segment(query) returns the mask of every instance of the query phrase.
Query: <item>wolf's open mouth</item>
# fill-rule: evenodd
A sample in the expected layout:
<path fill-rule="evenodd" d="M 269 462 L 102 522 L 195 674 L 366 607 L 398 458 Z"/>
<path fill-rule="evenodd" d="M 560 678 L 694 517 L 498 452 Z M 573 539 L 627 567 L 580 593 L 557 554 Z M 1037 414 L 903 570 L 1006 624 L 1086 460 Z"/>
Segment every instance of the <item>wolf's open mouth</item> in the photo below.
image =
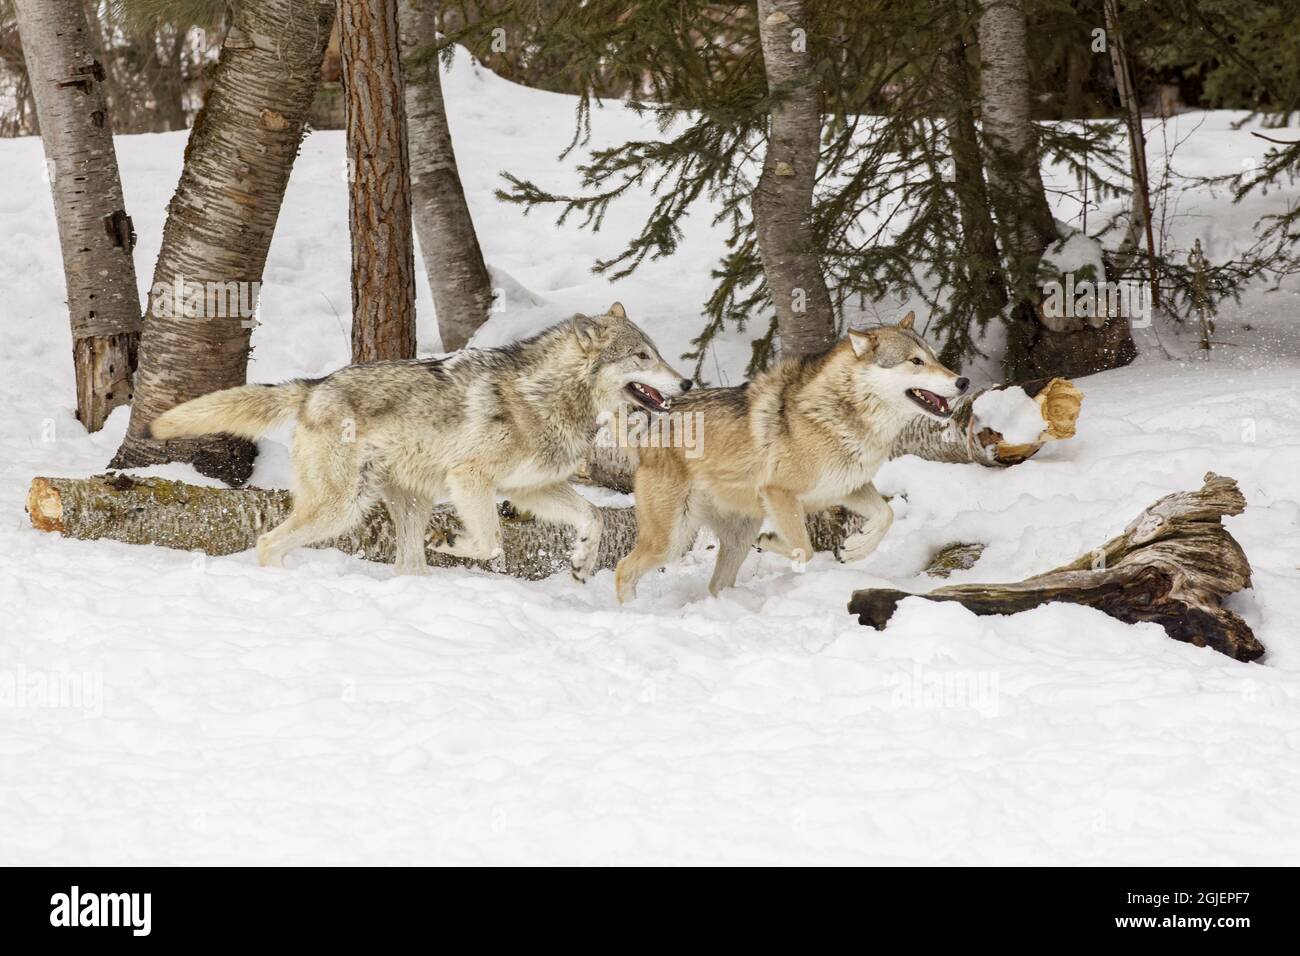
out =
<path fill-rule="evenodd" d="M 922 389 L 908 389 L 906 395 L 926 411 L 940 418 L 947 418 L 952 415 L 952 411 L 948 404 L 946 399 L 932 392 Z"/>
<path fill-rule="evenodd" d="M 642 406 L 652 411 L 665 411 L 669 408 L 670 400 L 666 400 L 661 393 L 652 387 L 633 381 L 626 386 L 626 391 Z"/>

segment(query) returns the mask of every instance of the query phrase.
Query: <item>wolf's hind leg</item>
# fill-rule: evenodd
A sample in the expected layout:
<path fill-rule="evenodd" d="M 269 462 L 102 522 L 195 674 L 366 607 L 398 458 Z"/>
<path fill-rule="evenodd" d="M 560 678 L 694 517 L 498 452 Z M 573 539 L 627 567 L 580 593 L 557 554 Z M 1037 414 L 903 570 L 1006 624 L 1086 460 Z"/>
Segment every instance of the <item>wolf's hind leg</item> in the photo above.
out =
<path fill-rule="evenodd" d="M 875 488 L 873 484 L 868 483 L 843 501 L 843 506 L 864 518 L 863 528 L 846 538 L 839 552 L 839 559 L 844 562 L 857 560 L 870 556 L 893 524 L 894 515 L 891 507 Z"/>
<path fill-rule="evenodd" d="M 576 580 L 585 583 L 594 572 L 598 559 L 603 520 L 600 512 L 566 481 L 511 493 L 511 502 L 541 520 L 571 526 L 577 531 L 577 537 L 571 559 L 571 573 Z"/>
<path fill-rule="evenodd" d="M 694 515 L 689 498 L 689 483 L 679 476 L 643 464 L 636 473 L 635 488 L 637 535 L 635 547 L 617 566 L 615 575 L 616 595 L 621 604 L 635 597 L 637 581 L 647 572 L 662 566 L 689 547 L 699 526 L 699 519 Z"/>
<path fill-rule="evenodd" d="M 766 514 L 775 527 L 775 532 L 761 535 L 756 543 L 759 548 L 781 554 L 801 565 L 810 560 L 813 552 L 811 541 L 806 528 L 804 511 L 795 494 L 789 490 L 768 485 L 759 492 Z"/>
<path fill-rule="evenodd" d="M 717 596 L 720 590 L 734 586 L 738 572 L 754 543 L 756 534 L 761 526 L 761 519 L 738 515 L 720 516 L 707 522 L 719 539 L 718 555 L 709 587 L 710 594 Z"/>
<path fill-rule="evenodd" d="M 405 575 L 425 575 L 429 574 L 425 552 L 425 538 L 434 499 L 390 483 L 384 486 L 381 497 L 394 523 L 396 552 L 395 561 L 397 573 Z"/>
<path fill-rule="evenodd" d="M 293 458 L 295 482 L 292 511 L 284 522 L 258 538 L 257 549 L 259 562 L 262 566 L 283 567 L 283 558 L 292 550 L 342 535 L 360 523 L 375 498 L 368 471 L 361 466 L 360 455 L 355 445 L 340 445 L 319 431 L 300 424 L 294 440 Z"/>
<path fill-rule="evenodd" d="M 486 477 L 473 470 L 466 469 L 450 472 L 447 477 L 448 496 L 463 527 L 463 533 L 449 535 L 435 546 L 434 551 L 452 556 L 473 560 L 488 561 L 502 555 L 502 536 L 495 503 L 494 486 Z"/>
<path fill-rule="evenodd" d="M 308 500 L 300 505 L 297 499 L 290 515 L 285 521 L 258 539 L 257 548 L 259 563 L 266 567 L 283 567 L 283 558 L 289 551 L 343 535 L 360 523 L 374 499 L 349 494 L 343 495 L 336 494 Z"/>

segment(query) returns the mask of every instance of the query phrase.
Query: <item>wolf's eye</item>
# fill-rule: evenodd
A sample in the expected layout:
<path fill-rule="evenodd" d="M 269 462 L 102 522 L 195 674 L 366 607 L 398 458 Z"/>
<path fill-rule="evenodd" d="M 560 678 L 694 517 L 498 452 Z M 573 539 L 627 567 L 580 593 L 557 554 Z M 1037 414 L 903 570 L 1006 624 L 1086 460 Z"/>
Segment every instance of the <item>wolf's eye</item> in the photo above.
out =
<path fill-rule="evenodd" d="M 650 357 L 649 352 L 641 351 L 636 354 L 636 359 L 643 361 L 649 361 Z"/>
<path fill-rule="evenodd" d="M 919 366 L 924 364 L 923 360 L 919 357 L 913 357 L 911 360 L 911 364 Z"/>

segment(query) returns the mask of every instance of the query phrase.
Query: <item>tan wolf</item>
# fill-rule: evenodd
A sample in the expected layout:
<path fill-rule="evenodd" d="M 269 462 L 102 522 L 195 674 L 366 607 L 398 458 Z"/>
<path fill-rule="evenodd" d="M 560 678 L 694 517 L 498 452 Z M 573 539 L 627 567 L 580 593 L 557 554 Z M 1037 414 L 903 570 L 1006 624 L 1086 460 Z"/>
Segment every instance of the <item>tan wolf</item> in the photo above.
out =
<path fill-rule="evenodd" d="M 641 575 L 685 553 L 702 524 L 711 528 L 720 540 L 710 593 L 732 586 L 752 544 L 802 562 L 811 558 L 812 546 L 804 523 L 805 513 L 840 504 L 864 517 L 863 528 L 846 539 L 839 558 L 847 562 L 870 555 L 893 522 L 893 511 L 871 483 L 902 429 L 919 415 L 943 421 L 953 414 L 948 401 L 968 391 L 969 381 L 942 365 L 913 327 L 915 315 L 910 312 L 898 325 L 853 332 L 822 355 L 781 362 L 742 386 L 699 390 L 673 403 L 674 417 L 697 414 L 698 454 L 685 454 L 680 442 L 666 441 L 666 447 L 639 448 L 635 487 L 637 545 L 615 570 L 618 600 L 630 600 Z M 765 517 L 775 530 L 756 538 Z"/>
<path fill-rule="evenodd" d="M 466 350 L 441 359 L 384 362 L 346 367 L 319 380 L 299 380 L 276 386 L 250 385 L 216 392 L 171 408 L 152 423 L 152 436 L 165 439 L 223 432 L 253 440 L 283 422 L 296 421 L 292 450 L 294 477 L 293 510 L 284 522 L 257 540 L 259 563 L 278 568 L 289 550 L 342 535 L 357 525 L 376 500 L 382 500 L 395 523 L 398 573 L 426 574 L 425 533 L 435 500 L 450 499 L 464 530 L 436 544 L 436 552 L 485 561 L 501 554 L 501 533 L 495 497 L 499 492 L 541 520 L 570 525 L 578 531 L 571 564 L 574 577 L 585 582 L 597 563 L 602 522 L 598 511 L 569 484 L 597 432 L 599 418 L 626 403 L 652 412 L 663 411 L 692 385 L 665 362 L 649 338 L 617 302 L 601 317 L 578 315 L 531 338 L 499 348 Z"/>

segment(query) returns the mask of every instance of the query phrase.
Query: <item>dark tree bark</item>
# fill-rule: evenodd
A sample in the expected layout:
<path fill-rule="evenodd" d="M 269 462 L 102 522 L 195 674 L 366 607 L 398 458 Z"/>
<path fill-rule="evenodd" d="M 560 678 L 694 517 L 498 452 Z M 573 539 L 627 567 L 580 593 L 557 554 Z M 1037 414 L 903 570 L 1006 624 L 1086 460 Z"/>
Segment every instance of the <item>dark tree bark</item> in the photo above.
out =
<path fill-rule="evenodd" d="M 1241 661 L 1254 661 L 1265 651 L 1243 619 L 1221 605 L 1223 597 L 1250 586 L 1251 569 L 1243 550 L 1222 524 L 1221 516 L 1241 514 L 1246 503 L 1234 480 L 1209 473 L 1201 490 L 1169 494 L 1146 509 L 1120 535 L 1072 563 L 1018 583 L 999 585 L 972 584 L 943 587 L 920 597 L 938 601 L 956 601 L 977 614 L 1011 614 L 1047 603 L 1063 601 L 1094 607 L 1126 623 L 1151 622 L 1160 624 L 1171 638 L 1208 647 Z M 888 589 L 855 590 L 848 608 L 864 624 L 882 629 L 907 593 Z"/>
<path fill-rule="evenodd" d="M 948 116 L 949 130 L 948 135 L 954 170 L 954 184 L 960 217 L 966 277 L 973 294 L 976 323 L 982 328 L 1001 315 L 1009 300 L 989 198 L 974 109 L 975 83 L 967 60 L 966 45 L 961 36 L 954 36 L 941 67 L 946 97 L 952 105 Z M 943 359 L 951 363 L 958 361 L 959 355 L 944 353 Z M 960 339 L 952 344 L 960 346 Z"/>
<path fill-rule="evenodd" d="M 437 41 L 437 4 L 432 0 L 397 0 L 403 56 L 407 58 L 405 99 L 411 159 L 411 184 L 415 228 L 433 297 L 443 350 L 450 351 L 463 348 L 489 316 L 494 294 L 461 182 L 447 118 L 437 58 L 417 61 L 415 55 Z"/>
<path fill-rule="evenodd" d="M 140 310 L 132 252 L 136 238 L 126 212 L 103 87 L 104 69 L 93 53 L 93 42 L 81 0 L 17 0 L 16 12 L 54 200 L 72 331 L 77 417 L 91 433 L 100 429 L 111 410 L 131 400 L 140 326 Z"/>
<path fill-rule="evenodd" d="M 821 113 L 814 66 L 807 44 L 812 31 L 803 0 L 757 0 L 758 24 L 769 93 L 773 100 L 770 129 L 762 172 L 754 196 L 753 207 L 758 247 L 776 312 L 782 357 L 798 357 L 821 352 L 833 343 L 835 336 L 834 310 L 817 255 L 812 225 L 812 199 L 820 152 Z"/>
<path fill-rule="evenodd" d="M 244 384 L 253 320 L 221 306 L 210 315 L 206 303 L 198 316 L 178 312 L 172 291 L 180 282 L 190 289 L 245 290 L 248 303 L 261 281 L 267 253 L 316 85 L 334 14 L 333 0 L 260 0 L 237 5 L 204 108 L 197 117 L 187 144 L 182 175 L 170 204 L 141 339 L 139 370 L 128 433 L 111 466 L 125 468 L 171 461 L 192 462 L 200 472 L 238 486 L 250 476 L 256 446 L 244 440 L 215 436 L 164 442 L 148 438 L 148 423 L 168 408 L 212 391 Z"/>
<path fill-rule="evenodd" d="M 1130 214 L 1128 228 L 1116 257 L 1116 269 L 1123 274 L 1128 270 L 1139 253 L 1142 239 L 1146 239 L 1148 252 L 1147 261 L 1153 307 L 1159 307 L 1159 288 L 1155 252 L 1149 178 L 1146 157 L 1146 145 L 1140 105 L 1120 32 L 1118 11 L 1114 0 L 1103 0 L 1108 49 L 1117 91 L 1124 114 L 1124 120 L 1128 133 L 1130 167 L 1133 183 L 1130 200 Z"/>
<path fill-rule="evenodd" d="M 414 358 L 416 349 L 416 320 L 410 170 L 396 0 L 339 0 L 339 15 L 349 176 L 349 218 L 352 252 L 352 358 L 354 363 Z"/>
<path fill-rule="evenodd" d="M 980 0 L 978 31 L 982 62 L 980 89 L 989 193 L 1010 281 L 1012 306 L 1006 361 L 1006 376 L 1012 380 L 1054 375 L 1077 377 L 1128 363 L 1137 354 L 1125 320 L 1113 319 L 1096 328 L 1075 316 L 1046 316 L 1038 306 L 1041 294 L 1037 286 L 1039 264 L 1048 246 L 1059 238 L 1041 178 L 1037 133 L 1031 118 L 1027 35 L 1024 0 Z"/>

